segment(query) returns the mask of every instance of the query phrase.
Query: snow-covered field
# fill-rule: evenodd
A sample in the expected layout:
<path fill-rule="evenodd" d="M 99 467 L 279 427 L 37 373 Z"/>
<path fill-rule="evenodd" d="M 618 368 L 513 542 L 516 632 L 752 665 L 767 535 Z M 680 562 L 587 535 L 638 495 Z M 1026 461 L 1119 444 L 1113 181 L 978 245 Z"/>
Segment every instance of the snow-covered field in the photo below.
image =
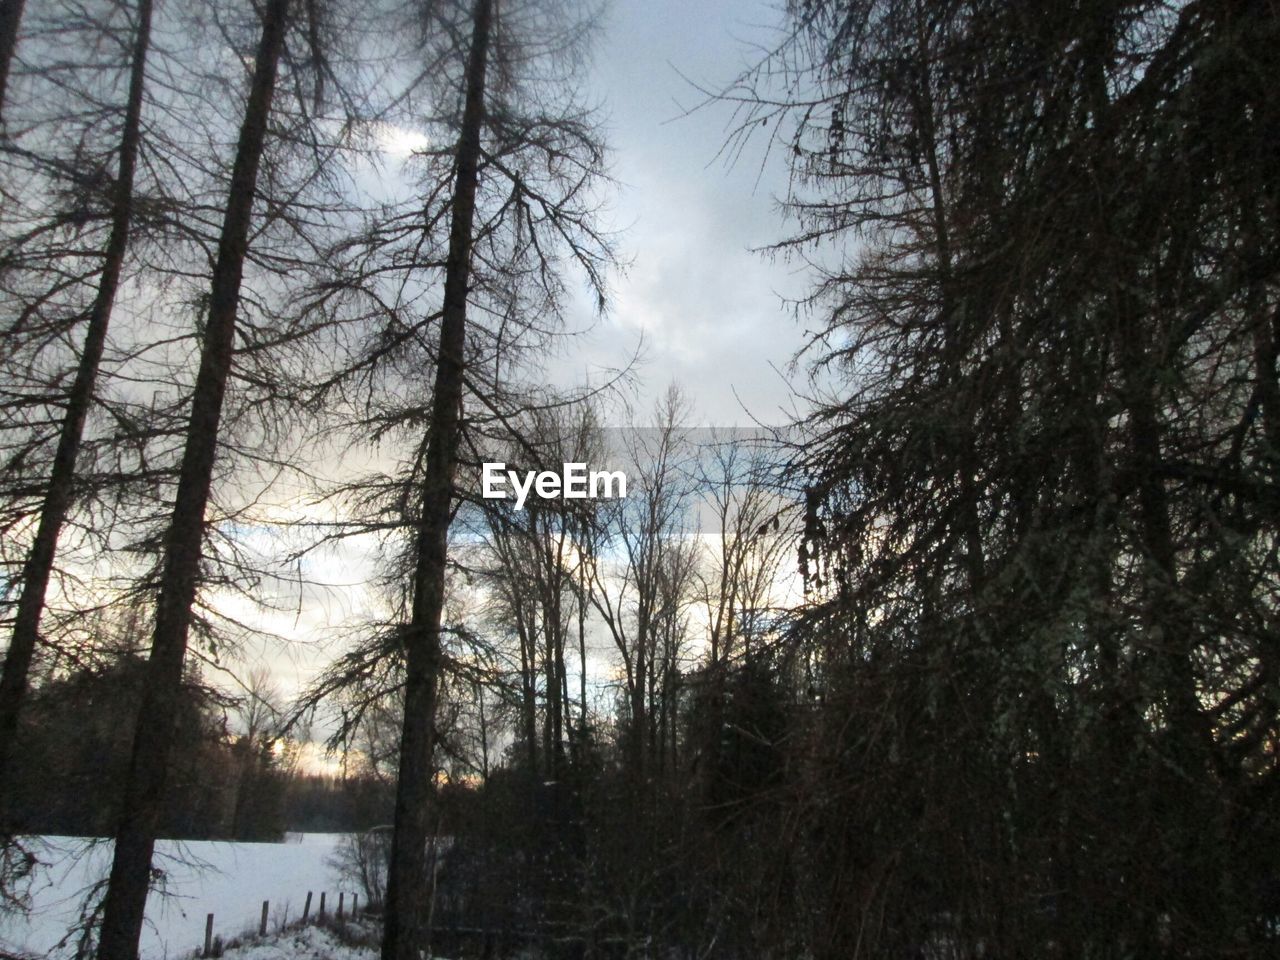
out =
<path fill-rule="evenodd" d="M 334 911 L 340 888 L 350 901 L 350 884 L 343 886 L 328 861 L 341 834 L 292 835 L 291 842 L 277 844 L 200 841 L 159 841 L 153 864 L 166 873 L 166 895 L 153 891 L 148 901 L 141 950 L 142 960 L 163 960 L 185 957 L 202 946 L 207 913 L 214 913 L 214 934 L 226 940 L 252 929 L 256 933 L 264 899 L 270 902 L 269 931 L 300 917 L 308 890 L 315 892 L 311 912 L 317 911 L 320 891 L 327 892 L 327 912 Z M 0 915 L 0 952 L 41 957 L 58 955 L 57 945 L 78 919 L 86 893 L 110 870 L 111 842 L 61 837 L 24 838 L 23 843 L 42 862 L 31 888 L 32 911 L 28 917 Z"/>
<path fill-rule="evenodd" d="M 303 929 L 286 932 L 259 942 L 248 943 L 227 951 L 223 956 L 223 960 L 318 960 L 376 960 L 379 952 L 371 947 L 349 946 L 339 941 L 330 931 L 314 926 L 309 926 Z"/>

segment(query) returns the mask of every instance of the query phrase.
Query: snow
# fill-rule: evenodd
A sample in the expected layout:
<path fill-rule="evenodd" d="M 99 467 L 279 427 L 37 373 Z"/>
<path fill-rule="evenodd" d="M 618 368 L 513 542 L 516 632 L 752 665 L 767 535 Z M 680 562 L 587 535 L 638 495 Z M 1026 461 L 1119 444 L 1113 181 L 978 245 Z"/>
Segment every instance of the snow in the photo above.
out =
<path fill-rule="evenodd" d="M 158 841 L 153 866 L 165 872 L 165 892 L 151 891 L 139 953 L 143 960 L 163 960 L 185 957 L 202 946 L 207 913 L 214 913 L 214 935 L 226 941 L 257 929 L 263 900 L 270 901 L 268 931 L 278 930 L 286 921 L 299 920 L 308 890 L 315 892 L 311 913 L 317 912 L 320 892 L 327 892 L 327 913 L 336 909 L 339 889 L 346 893 L 348 904 L 353 890 L 349 881 L 344 886 L 328 862 L 342 834 L 290 835 L 290 842 L 276 844 L 203 841 Z M 28 917 L 0 914 L 0 952 L 40 957 L 72 954 L 75 945 L 57 946 L 77 920 L 86 894 L 110 870 L 111 841 L 60 837 L 28 837 L 21 841 L 42 863 L 31 887 L 32 910 Z M 325 956 L 316 952 L 243 954 L 253 960 Z M 364 954 L 336 953 L 334 957 L 356 957 Z"/>
<path fill-rule="evenodd" d="M 321 927 L 309 926 L 304 928 L 282 933 L 258 942 L 249 943 L 226 950 L 222 960 L 374 960 L 379 952 L 371 946 L 353 946 L 342 943 L 331 931 Z"/>

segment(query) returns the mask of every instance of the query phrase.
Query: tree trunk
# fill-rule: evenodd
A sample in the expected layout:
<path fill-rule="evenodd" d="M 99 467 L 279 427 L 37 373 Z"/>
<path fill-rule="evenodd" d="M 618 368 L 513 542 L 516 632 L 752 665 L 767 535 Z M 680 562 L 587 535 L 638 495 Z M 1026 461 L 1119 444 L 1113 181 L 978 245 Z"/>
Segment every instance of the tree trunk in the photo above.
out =
<path fill-rule="evenodd" d="M 578 648 L 580 668 L 579 685 L 580 711 L 580 730 L 585 730 L 588 722 L 587 681 L 586 673 L 587 667 L 585 636 L 585 626 L 588 586 L 582 558 L 578 560 L 581 573 L 578 602 Z"/>
<path fill-rule="evenodd" d="M 566 518 L 560 514 L 556 548 L 552 567 L 549 571 L 551 586 L 551 607 L 550 620 L 554 633 L 554 660 L 555 684 L 553 692 L 552 740 L 553 750 L 549 763 L 553 764 L 552 779 L 557 779 L 562 775 L 565 757 L 564 746 L 567 709 L 567 697 L 565 693 L 565 661 L 564 656 L 566 625 L 563 608 L 563 591 L 565 584 L 564 549 L 566 534 L 565 530 Z"/>
<path fill-rule="evenodd" d="M 481 778 L 482 786 L 487 786 L 489 778 L 489 744 L 488 725 L 484 697 L 484 686 L 478 682 L 473 682 L 473 691 L 478 707 L 478 712 L 481 756 Z"/>
<path fill-rule="evenodd" d="M 12 60 L 16 50 L 17 38 L 25 6 L 25 0 L 0 0 L 0 55 L 0 124 L 3 124 L 3 112 L 7 97 L 7 86 Z M 150 4 L 148 3 L 147 15 L 149 19 Z"/>
<path fill-rule="evenodd" d="M 484 107 L 484 93 L 492 0 L 476 0 L 466 79 L 466 94 L 457 154 L 457 172 L 453 198 L 435 387 L 416 548 L 416 563 L 411 619 L 403 631 L 406 666 L 405 706 L 382 952 L 383 960 L 418 960 L 422 937 L 420 908 L 426 897 L 427 812 L 433 782 L 433 728 L 440 663 L 440 631 L 444 594 L 448 532 L 459 439 L 463 385 L 467 300 Z"/>
<path fill-rule="evenodd" d="M 553 780 L 558 778 L 562 749 L 560 682 L 561 667 L 559 658 L 560 644 L 559 640 L 560 628 L 558 613 L 552 601 L 544 608 L 543 621 L 545 640 L 545 654 L 544 675 L 546 706 L 543 724 L 543 733 L 546 777 Z M 548 591 L 554 588 L 543 584 L 544 599 L 551 601 Z"/>
<path fill-rule="evenodd" d="M 209 310 L 178 485 L 168 533 L 151 650 L 104 909 L 98 960 L 132 960 L 136 956 L 149 884 L 152 853 L 162 802 L 191 616 L 199 576 L 205 512 L 209 495 L 224 393 L 231 366 L 237 312 L 257 176 L 288 18 L 289 0 L 267 0 L 251 86 L 239 137 L 211 289 Z"/>
<path fill-rule="evenodd" d="M 527 760 L 531 777 L 537 777 L 539 750 L 536 716 L 536 689 L 537 681 L 535 624 L 525 628 L 520 628 L 521 654 L 521 687 L 522 693 L 521 716 Z"/>
<path fill-rule="evenodd" d="M 568 757 L 576 757 L 577 732 L 572 715 L 573 702 L 569 690 L 564 650 L 568 625 L 566 620 L 565 629 L 561 634 L 560 648 L 558 652 L 560 665 L 559 672 L 560 688 L 559 692 L 564 736 L 568 749 Z M 566 758 L 565 744 L 561 743 L 558 749 L 557 759 L 563 769 Z"/>
<path fill-rule="evenodd" d="M 119 172 L 113 188 L 110 229 L 95 298 L 90 310 L 85 338 L 76 374 L 66 401 L 65 411 L 35 538 L 23 567 L 21 594 L 0 683 L 0 828 L 7 822 L 7 789 L 18 718 L 37 641 L 39 626 L 56 551 L 57 540 L 72 499 L 76 463 L 125 256 L 133 210 L 133 189 L 140 136 L 140 120 L 153 0 L 140 0 L 131 62 L 129 87 L 119 153 Z M 0 65 L 0 103 L 13 39 L 10 28 L 15 29 L 22 3 L 7 3 L 0 24 L 3 61 Z"/>
<path fill-rule="evenodd" d="M 644 777 L 646 764 L 648 743 L 647 688 L 647 653 L 644 647 L 647 640 L 643 638 L 637 645 L 635 675 L 632 696 L 631 766 L 634 777 L 642 783 Z"/>

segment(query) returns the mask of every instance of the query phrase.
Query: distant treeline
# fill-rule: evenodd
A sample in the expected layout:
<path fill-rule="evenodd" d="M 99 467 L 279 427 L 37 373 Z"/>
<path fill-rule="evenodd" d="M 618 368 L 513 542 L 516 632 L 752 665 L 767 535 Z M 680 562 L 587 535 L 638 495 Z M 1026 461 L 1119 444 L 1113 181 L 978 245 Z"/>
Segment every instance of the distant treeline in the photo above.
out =
<path fill-rule="evenodd" d="M 234 703 L 189 675 L 179 714 L 178 739 L 168 782 L 162 836 L 184 839 L 278 840 L 287 832 L 340 832 L 361 830 L 391 820 L 392 787 L 370 776 L 347 777 L 303 772 L 297 767 L 298 744 L 271 730 L 236 733 L 229 712 Z M 12 801 L 13 825 L 25 833 L 98 836 L 110 834 L 116 825 L 145 662 L 139 653 L 127 652 L 46 681 L 34 690 L 19 733 Z"/>

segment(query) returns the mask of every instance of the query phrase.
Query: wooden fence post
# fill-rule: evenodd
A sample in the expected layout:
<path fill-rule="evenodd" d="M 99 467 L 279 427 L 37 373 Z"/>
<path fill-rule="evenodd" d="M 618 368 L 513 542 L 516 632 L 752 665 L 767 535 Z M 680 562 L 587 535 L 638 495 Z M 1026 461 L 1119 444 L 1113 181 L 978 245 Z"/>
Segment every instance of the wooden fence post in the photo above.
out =
<path fill-rule="evenodd" d="M 323 890 L 320 894 L 318 917 L 322 921 L 325 915 L 325 906 L 326 894 Z"/>
<path fill-rule="evenodd" d="M 206 958 L 210 957 L 212 950 L 212 940 L 214 913 L 208 913 L 206 920 L 204 942 L 204 947 L 202 956 Z"/>
<path fill-rule="evenodd" d="M 302 919 L 302 923 L 305 925 L 310 913 L 312 898 L 312 891 L 308 891 L 306 897 Z"/>
<path fill-rule="evenodd" d="M 269 900 L 263 900 L 262 907 L 259 931 L 259 936 L 265 936 L 267 931 L 268 916 L 269 910 Z"/>
<path fill-rule="evenodd" d="M 351 915 L 354 920 L 357 916 L 358 893 L 353 892 L 351 908 Z"/>
<path fill-rule="evenodd" d="M 336 917 L 340 922 L 343 918 L 344 910 L 345 893 L 340 890 Z"/>

